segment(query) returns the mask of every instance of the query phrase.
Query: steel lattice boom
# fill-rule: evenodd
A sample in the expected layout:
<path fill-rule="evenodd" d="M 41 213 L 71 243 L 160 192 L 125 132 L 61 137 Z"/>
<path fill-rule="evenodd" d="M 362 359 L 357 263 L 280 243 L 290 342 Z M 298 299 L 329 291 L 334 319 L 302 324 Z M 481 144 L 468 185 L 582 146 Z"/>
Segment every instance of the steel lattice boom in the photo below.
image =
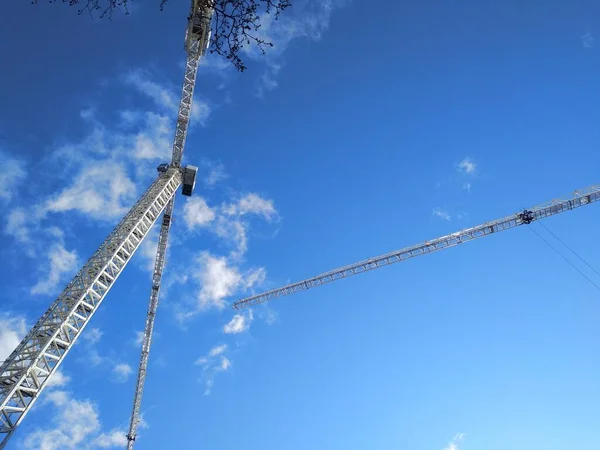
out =
<path fill-rule="evenodd" d="M 182 182 L 181 169 L 170 168 L 161 174 L 86 263 L 16 348 L 0 367 L 0 449 L 4 448 L 10 437 L 38 398 L 50 378 L 60 365 L 112 286 Z"/>
<path fill-rule="evenodd" d="M 171 167 L 180 167 L 182 158 L 189 124 L 198 66 L 200 58 L 204 53 L 210 41 L 210 32 L 212 9 L 200 5 L 200 0 L 193 0 L 189 17 L 185 41 L 185 48 L 187 52 L 187 57 L 182 92 L 178 114 L 172 154 Z M 160 230 L 149 304 L 147 314 L 132 410 L 129 431 L 127 435 L 127 450 L 133 450 L 139 418 L 155 319 L 158 306 L 161 283 L 166 260 L 166 253 L 173 208 L 174 199 L 171 199 L 165 210 Z M 185 188 L 186 179 L 189 175 L 187 167 L 184 171 L 184 194 L 190 195 L 193 188 L 193 181 L 189 190 Z M 195 170 L 191 176 L 195 178 Z"/>
<path fill-rule="evenodd" d="M 511 216 L 457 232 L 410 247 L 365 260 L 324 273 L 317 276 L 257 295 L 242 299 L 233 304 L 234 309 L 240 309 L 265 302 L 269 300 L 302 291 L 341 279 L 418 256 L 458 245 L 478 238 L 509 229 L 583 206 L 600 200 L 600 184 L 575 192 L 571 199 L 555 200 L 545 205 L 541 205 Z"/>

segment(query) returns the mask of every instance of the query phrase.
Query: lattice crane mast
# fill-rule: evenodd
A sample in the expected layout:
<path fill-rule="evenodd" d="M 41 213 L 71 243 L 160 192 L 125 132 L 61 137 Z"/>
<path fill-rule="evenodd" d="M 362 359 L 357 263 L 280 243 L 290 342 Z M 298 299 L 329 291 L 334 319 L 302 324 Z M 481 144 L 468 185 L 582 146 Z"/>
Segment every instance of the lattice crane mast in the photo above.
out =
<path fill-rule="evenodd" d="M 509 229 L 583 206 L 593 203 L 600 200 L 600 183 L 575 192 L 570 199 L 554 200 L 547 204 L 538 206 L 499 220 L 484 223 L 478 226 L 460 231 L 409 247 L 365 260 L 327 272 L 321 274 L 314 277 L 237 301 L 233 304 L 233 308 L 238 310 L 301 291 L 306 290 L 344 278 L 415 257 L 458 245 L 475 239 Z"/>
<path fill-rule="evenodd" d="M 185 39 L 185 48 L 187 55 L 182 92 L 179 108 L 173 147 L 171 167 L 180 167 L 190 119 L 193 96 L 200 57 L 204 54 L 210 42 L 212 9 L 204 6 L 205 2 L 201 0 L 192 0 Z M 171 198 L 165 209 L 159 235 L 152 281 L 152 285 L 145 326 L 135 391 L 129 429 L 127 436 L 127 449 L 132 450 L 135 442 L 139 420 L 142 397 L 155 318 L 158 305 L 162 275 L 165 264 L 168 239 L 175 198 Z M 184 172 L 184 195 L 191 195 L 194 185 L 197 168 L 193 166 L 187 166 Z M 168 171 L 168 164 L 163 164 L 160 169 Z M 186 190 L 185 177 L 189 177 L 187 185 L 190 189 Z"/>
<path fill-rule="evenodd" d="M 157 305 L 175 194 L 180 186 L 184 195 L 190 196 L 194 189 L 197 170 L 195 166 L 181 167 L 181 163 L 191 111 L 192 100 L 199 60 L 204 53 L 210 40 L 210 24 L 213 11 L 203 5 L 202 0 L 193 0 L 186 33 L 185 48 L 188 54 L 186 65 L 182 97 L 179 110 L 173 147 L 173 156 L 170 164 L 162 164 L 158 167 L 159 175 L 156 179 L 80 270 L 9 356 L 0 366 L 0 450 L 5 447 L 8 441 L 38 398 L 127 264 L 148 233 L 160 214 L 164 212 L 160 233 L 137 382 L 130 431 L 128 435 L 128 448 L 132 447 L 139 418 L 139 409 L 145 377 L 152 332 Z"/>

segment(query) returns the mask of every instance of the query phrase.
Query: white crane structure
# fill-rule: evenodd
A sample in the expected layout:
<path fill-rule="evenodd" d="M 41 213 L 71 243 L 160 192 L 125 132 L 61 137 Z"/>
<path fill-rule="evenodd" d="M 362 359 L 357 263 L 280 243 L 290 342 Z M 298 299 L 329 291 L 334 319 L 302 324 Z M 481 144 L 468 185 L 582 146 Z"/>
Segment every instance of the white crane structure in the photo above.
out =
<path fill-rule="evenodd" d="M 301 291 L 306 290 L 344 278 L 436 251 L 456 246 L 463 243 L 522 225 L 593 203 L 600 200 L 600 183 L 575 192 L 571 198 L 552 201 L 504 218 L 486 223 L 431 240 L 409 247 L 388 253 L 329 271 L 316 276 L 256 295 L 239 300 L 233 304 L 233 308 L 238 310 Z"/>
<path fill-rule="evenodd" d="M 171 162 L 159 165 L 157 178 L 103 242 L 9 356 L 0 366 L 0 450 L 4 449 L 9 440 L 48 384 L 117 279 L 161 214 L 162 218 L 156 256 L 129 431 L 127 435 L 127 448 L 132 449 L 135 441 L 155 317 L 157 309 L 176 191 L 181 187 L 183 195 L 190 196 L 195 186 L 197 167 L 181 165 L 192 107 L 192 101 L 199 61 L 210 43 L 210 30 L 213 11 L 205 0 L 192 0 L 185 40 L 187 59 L 181 99 L 177 120 Z M 577 192 L 569 199 L 556 201 L 498 220 L 334 270 L 315 277 L 236 302 L 234 308 L 239 309 L 407 259 L 452 246 L 589 204 L 600 200 L 600 184 Z"/>
<path fill-rule="evenodd" d="M 192 107 L 192 101 L 199 61 L 210 43 L 210 30 L 213 11 L 203 0 L 192 0 L 185 40 L 187 55 L 182 95 L 178 114 L 171 163 L 158 166 L 158 177 L 105 240 L 4 362 L 0 366 L 0 450 L 6 446 L 8 441 L 47 385 L 119 276 L 162 212 L 163 213 L 141 354 L 129 432 L 127 436 L 128 449 L 132 449 L 135 440 L 153 328 L 158 302 L 175 194 L 180 186 L 184 195 L 190 196 L 194 190 L 197 166 L 180 167 L 182 159 Z"/>

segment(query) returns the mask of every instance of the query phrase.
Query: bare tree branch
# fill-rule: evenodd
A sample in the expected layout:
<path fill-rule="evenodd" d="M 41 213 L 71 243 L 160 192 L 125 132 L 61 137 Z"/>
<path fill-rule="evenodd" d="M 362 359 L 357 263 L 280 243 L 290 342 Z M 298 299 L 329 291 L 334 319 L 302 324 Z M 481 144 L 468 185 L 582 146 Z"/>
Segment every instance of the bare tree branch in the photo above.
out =
<path fill-rule="evenodd" d="M 261 18 L 262 14 L 273 14 L 276 21 L 280 14 L 291 5 L 291 0 L 202 0 L 207 6 L 211 6 L 214 10 L 212 25 L 212 33 L 209 51 L 226 58 L 240 71 L 244 71 L 246 66 L 240 56 L 241 49 L 247 45 L 256 45 L 264 55 L 266 47 L 272 47 L 273 43 L 260 37 Z M 128 6 L 133 0 L 49 0 L 50 3 L 64 2 L 70 6 L 77 6 L 79 14 L 88 13 L 92 16 L 111 19 L 114 12 L 120 11 L 127 15 L 129 14 Z M 159 7 L 161 12 L 169 0 L 160 0 Z M 32 0 L 32 4 L 37 4 L 39 0 Z"/>

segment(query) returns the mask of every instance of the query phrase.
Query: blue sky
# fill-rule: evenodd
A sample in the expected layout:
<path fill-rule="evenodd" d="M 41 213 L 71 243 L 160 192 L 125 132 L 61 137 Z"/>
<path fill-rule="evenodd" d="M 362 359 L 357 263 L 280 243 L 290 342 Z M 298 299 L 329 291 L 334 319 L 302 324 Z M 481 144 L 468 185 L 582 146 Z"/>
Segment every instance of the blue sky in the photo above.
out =
<path fill-rule="evenodd" d="M 264 26 L 276 47 L 265 57 L 247 52 L 248 70 L 240 75 L 217 58 L 206 58 L 200 69 L 184 163 L 199 165 L 201 178 L 193 198 L 178 197 L 143 406 L 144 427 L 139 430 L 138 449 L 176 448 L 434 450 L 598 449 L 600 342 L 597 331 L 598 291 L 526 227 L 275 301 L 236 316 L 229 306 L 238 298 L 512 213 L 599 182 L 600 58 L 595 38 L 600 34 L 600 5 L 593 1 L 503 2 L 381 2 L 381 11 L 357 2 L 296 0 L 279 22 Z M 188 3 L 171 1 L 161 13 L 157 1 L 139 2 L 129 16 L 107 21 L 93 20 L 64 5 L 8 1 L 0 5 L 0 53 L 2 57 L 0 119 L 1 195 L 4 270 L 0 274 L 0 360 L 7 355 L 156 175 L 155 166 L 169 158 L 184 61 L 183 40 Z M 157 233 L 153 233 L 110 293 L 61 368 L 61 372 L 20 427 L 8 448 L 75 449 L 119 448 L 128 423 L 150 284 L 150 271 Z M 598 270 L 600 245 L 595 237 L 600 211 L 595 205 L 545 220 L 546 226 Z M 531 226 L 590 276 L 596 276 L 539 224 Z"/>

